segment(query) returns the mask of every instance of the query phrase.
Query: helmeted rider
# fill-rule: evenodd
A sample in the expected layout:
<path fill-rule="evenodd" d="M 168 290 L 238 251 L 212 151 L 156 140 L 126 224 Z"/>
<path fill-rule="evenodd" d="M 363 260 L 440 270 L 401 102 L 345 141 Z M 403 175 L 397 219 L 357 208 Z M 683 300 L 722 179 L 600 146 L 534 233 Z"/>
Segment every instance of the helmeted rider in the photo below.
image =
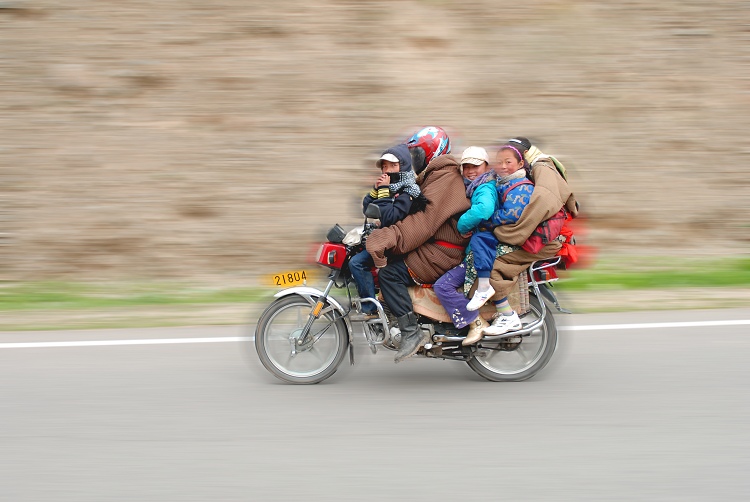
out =
<path fill-rule="evenodd" d="M 366 247 L 379 271 L 379 283 L 385 302 L 396 317 L 401 331 L 401 345 L 394 362 L 399 362 L 413 355 L 428 341 L 429 335 L 419 328 L 416 316 L 408 290 L 410 286 L 431 284 L 447 271 L 461 263 L 468 240 L 460 235 L 456 227 L 458 217 L 470 208 L 458 162 L 450 154 L 450 140 L 443 128 L 431 126 L 423 128 L 411 137 L 406 143 L 410 150 L 418 184 L 427 201 L 426 210 L 408 215 L 402 220 L 388 227 L 374 230 L 367 240 Z"/>

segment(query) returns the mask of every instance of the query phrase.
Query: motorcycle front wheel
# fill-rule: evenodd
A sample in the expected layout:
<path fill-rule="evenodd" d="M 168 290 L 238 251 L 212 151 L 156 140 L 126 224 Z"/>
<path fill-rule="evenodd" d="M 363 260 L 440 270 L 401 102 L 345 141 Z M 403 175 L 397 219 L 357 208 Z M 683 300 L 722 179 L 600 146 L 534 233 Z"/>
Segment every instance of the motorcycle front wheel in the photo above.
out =
<path fill-rule="evenodd" d="M 257 325 L 255 335 L 255 347 L 261 362 L 265 368 L 278 378 L 286 382 L 298 384 L 313 384 L 321 382 L 334 374 L 345 357 L 349 341 L 348 331 L 345 323 L 337 311 L 328 304 L 310 328 L 311 341 L 300 347 L 298 343 L 313 307 L 306 299 L 298 295 L 290 295 L 276 300 L 262 313 Z"/>
<path fill-rule="evenodd" d="M 547 309 L 544 323 L 538 328 L 529 334 L 523 337 L 516 347 L 508 349 L 508 342 L 479 342 L 480 348 L 475 356 L 467 362 L 471 369 L 484 378 L 491 381 L 502 382 L 522 381 L 530 378 L 543 369 L 550 360 L 555 351 L 557 343 L 557 329 L 551 312 Z M 542 311 L 539 299 L 534 296 L 530 296 L 530 311 L 522 317 L 522 322 L 525 326 L 539 319 Z"/>

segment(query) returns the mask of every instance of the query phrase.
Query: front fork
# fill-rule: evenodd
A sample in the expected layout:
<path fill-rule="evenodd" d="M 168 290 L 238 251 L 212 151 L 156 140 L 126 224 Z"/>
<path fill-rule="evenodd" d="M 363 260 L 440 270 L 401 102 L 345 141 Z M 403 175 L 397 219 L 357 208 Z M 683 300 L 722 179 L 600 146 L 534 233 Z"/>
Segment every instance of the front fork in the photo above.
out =
<path fill-rule="evenodd" d="M 309 315 L 305 326 L 296 341 L 297 346 L 293 351 L 293 356 L 297 351 L 297 347 L 304 347 L 311 342 L 311 338 L 310 330 L 315 320 L 319 317 L 322 310 L 325 305 L 328 296 L 336 280 L 331 279 L 328 284 L 322 296 L 318 298 L 316 303 Z"/>

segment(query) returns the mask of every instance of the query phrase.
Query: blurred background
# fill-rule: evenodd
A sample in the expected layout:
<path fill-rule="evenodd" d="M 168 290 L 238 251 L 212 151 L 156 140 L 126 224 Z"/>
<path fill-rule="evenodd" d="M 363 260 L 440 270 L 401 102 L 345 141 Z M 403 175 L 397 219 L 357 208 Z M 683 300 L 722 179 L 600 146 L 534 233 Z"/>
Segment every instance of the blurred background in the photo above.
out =
<path fill-rule="evenodd" d="M 376 154 L 426 125 L 442 125 L 452 134 L 454 155 L 469 145 L 491 146 L 513 135 L 527 136 L 564 162 L 590 225 L 587 241 L 603 254 L 716 255 L 747 253 L 750 237 L 750 141 L 750 5 L 745 1 L 648 1 L 333 0 L 311 1 L 223 0 L 79 1 L 20 0 L 0 3 L 0 233 L 0 279 L 7 281 L 184 278 L 205 281 L 253 281 L 259 274 L 303 263 L 311 242 L 321 240 L 328 225 L 360 222 L 361 199 L 374 179 Z"/>

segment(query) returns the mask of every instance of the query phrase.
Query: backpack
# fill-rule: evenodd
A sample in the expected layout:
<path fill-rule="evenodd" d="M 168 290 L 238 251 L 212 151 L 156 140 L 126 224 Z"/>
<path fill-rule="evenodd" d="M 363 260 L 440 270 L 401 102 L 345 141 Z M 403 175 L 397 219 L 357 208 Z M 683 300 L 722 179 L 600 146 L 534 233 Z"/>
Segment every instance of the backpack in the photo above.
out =
<path fill-rule="evenodd" d="M 533 231 L 531 235 L 521 247 L 529 253 L 536 254 L 550 242 L 558 238 L 561 233 L 563 226 L 568 218 L 568 215 L 563 206 L 555 215 L 544 221 Z"/>
<path fill-rule="evenodd" d="M 557 159 L 553 156 L 549 156 L 550 160 L 552 161 L 560 175 L 561 175 L 566 182 L 568 181 L 567 176 L 567 174 L 565 166 Z"/>
<path fill-rule="evenodd" d="M 537 254 L 546 245 L 560 236 L 564 226 L 571 218 L 563 207 L 554 215 L 540 224 L 522 246 L 523 249 L 533 254 Z M 553 156 L 548 156 L 563 179 L 567 182 L 567 172 L 565 166 L 557 159 Z M 567 235 L 565 244 L 568 244 Z M 570 238 L 572 238 L 572 232 L 570 232 Z M 575 262 L 575 256 L 571 260 Z M 574 243 L 570 243 L 570 248 Z"/>

